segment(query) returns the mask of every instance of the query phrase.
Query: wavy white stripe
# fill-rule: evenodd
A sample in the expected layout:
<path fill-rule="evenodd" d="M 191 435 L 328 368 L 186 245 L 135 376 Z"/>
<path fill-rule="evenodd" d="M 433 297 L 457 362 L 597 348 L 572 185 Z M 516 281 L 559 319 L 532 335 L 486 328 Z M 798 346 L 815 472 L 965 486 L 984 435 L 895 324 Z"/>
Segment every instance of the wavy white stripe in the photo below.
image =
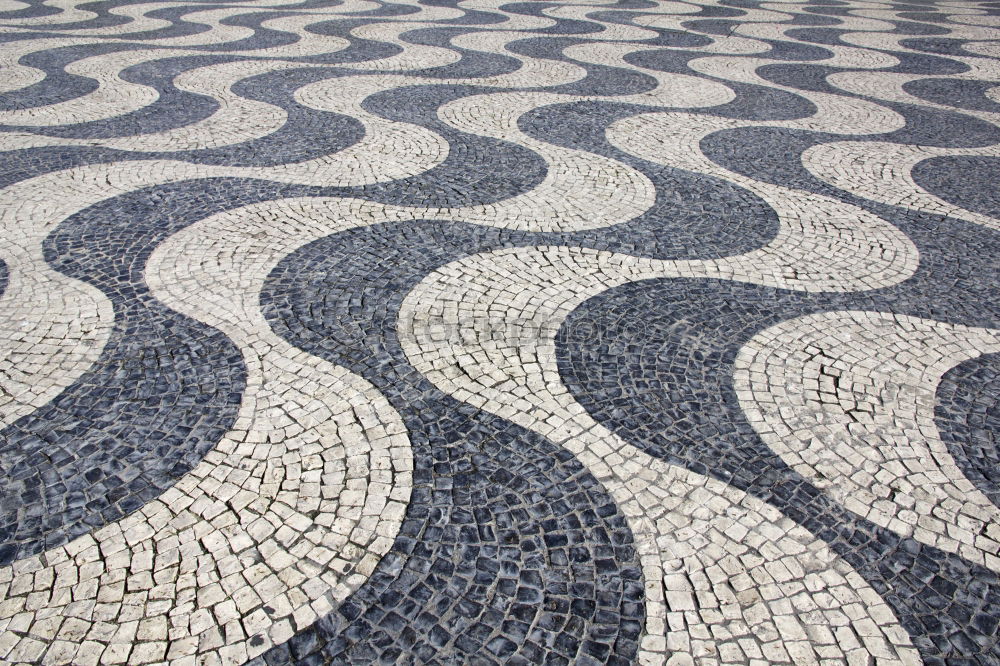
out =
<path fill-rule="evenodd" d="M 447 394 L 533 430 L 572 451 L 602 483 L 624 513 L 633 532 L 645 579 L 647 621 L 640 656 L 641 663 L 660 663 L 671 652 L 690 653 L 696 663 L 744 663 L 747 658 L 817 663 L 816 646 L 828 646 L 843 659 L 860 646 L 890 663 L 917 664 L 919 659 L 887 606 L 848 565 L 774 509 L 724 484 L 653 459 L 593 421 L 561 383 L 556 365 L 554 335 L 568 314 L 586 299 L 616 285 L 635 280 L 699 272 L 694 262 L 661 262 L 577 248 L 539 247 L 496 251 L 453 262 L 432 273 L 410 292 L 401 307 L 397 333 L 410 362 Z M 858 612 L 849 622 L 839 610 L 841 602 Z"/>
<path fill-rule="evenodd" d="M 46 73 L 41 69 L 19 63 L 20 58 L 33 53 L 66 47 L 86 45 L 100 45 L 92 39 L 55 38 L 22 40 L 0 43 L 0 67 L 4 73 L 0 80 L 0 92 L 10 92 L 40 82 L 46 77 Z"/>
<path fill-rule="evenodd" d="M 967 149 L 897 144 L 882 142 L 847 142 L 822 143 L 807 149 L 802 155 L 802 163 L 813 175 L 835 187 L 868 199 L 913 210 L 960 218 L 996 230 L 1000 230 L 1000 219 L 969 210 L 944 200 L 919 186 L 912 178 L 911 170 L 920 162 L 926 159 L 943 156 L 977 156 L 1000 157 L 1000 146 Z"/>
<path fill-rule="evenodd" d="M 777 238 L 767 246 L 742 257 L 718 260 L 717 265 L 730 279 L 747 280 L 787 288 L 819 291 L 879 288 L 900 282 L 914 273 L 919 263 L 919 252 L 910 239 L 893 225 L 862 209 L 831 198 L 804 191 L 771 184 L 729 171 L 708 159 L 699 149 L 700 140 L 716 131 L 754 125 L 745 121 L 678 113 L 656 113 L 637 116 L 620 121 L 607 128 L 607 140 L 626 151 L 648 160 L 733 182 L 757 195 L 770 204 L 777 214 L 781 225 Z"/>
<path fill-rule="evenodd" d="M 35 389 L 0 413 L 11 420 L 50 400 L 65 385 L 83 373 L 99 352 L 111 321 L 97 316 L 104 298 L 92 290 L 84 301 L 75 282 L 50 270 L 41 258 L 40 242 L 66 216 L 111 194 L 194 177 L 239 176 L 318 184 L 357 184 L 400 177 L 429 168 L 445 157 L 448 143 L 423 128 L 386 121 L 361 110 L 360 104 L 370 93 L 401 83 L 401 79 L 374 76 L 323 81 L 298 90 L 297 99 L 308 106 L 350 114 L 366 122 L 366 138 L 343 152 L 302 163 L 265 168 L 228 168 L 168 162 L 124 163 L 112 166 L 84 167 L 19 183 L 0 193 L 0 201 L 10 201 L 3 218 L 13 244 L 2 258 L 11 265 L 11 285 L 0 301 L 0 310 L 16 314 L 26 298 L 42 306 L 18 321 L 19 333 L 0 341 L 0 351 L 14 366 L 34 368 L 28 372 L 18 371 L 18 385 L 31 384 Z M 917 266 L 917 250 L 902 233 L 873 215 L 835 200 L 755 181 L 726 171 L 703 157 L 696 147 L 701 137 L 713 131 L 746 123 L 684 114 L 651 114 L 621 121 L 608 129 L 609 140 L 646 159 L 732 180 L 761 196 L 775 207 L 784 226 L 775 243 L 753 253 L 750 261 L 718 261 L 717 270 L 734 279 L 764 280 L 779 286 L 820 290 L 885 286 L 907 278 Z M 574 100 L 572 96 L 535 94 L 475 96 L 442 107 L 439 114 L 459 129 L 530 143 L 550 164 L 549 174 L 538 188 L 495 204 L 448 209 L 411 208 L 411 214 L 530 230 L 584 229 L 626 222 L 648 209 L 656 195 L 650 182 L 640 173 L 614 161 L 529 140 L 516 127 L 516 118 L 538 105 Z M 86 357 L 68 368 L 62 358 L 78 353 L 76 341 L 48 332 L 63 317 L 63 302 L 91 303 L 75 316 L 82 321 L 95 321 L 95 343 Z M 46 341 L 49 346 L 33 347 L 33 363 L 25 356 L 26 340 Z M 81 183 L 76 190 L 66 191 L 65 182 Z M 604 181 L 605 186 L 579 188 L 578 183 L 596 184 Z M 371 155 L 384 156 L 384 163 L 371 160 Z M 62 206 L 52 212 L 53 197 Z M 51 360 L 36 357 L 41 349 Z M 426 156 L 423 165 L 414 156 Z M 786 263 L 775 269 L 775 260 Z"/>
<path fill-rule="evenodd" d="M 955 325 L 907 316 L 861 311 L 844 311 L 815 314 L 787 321 L 760 332 L 741 349 L 735 364 L 734 384 L 746 415 L 763 440 L 793 468 L 849 509 L 879 525 L 1000 572 L 1000 510 L 962 474 L 939 435 L 934 419 L 935 391 L 942 376 L 955 365 L 984 353 L 1000 351 L 1000 331 Z"/>
<path fill-rule="evenodd" d="M 841 72 L 827 75 L 826 80 L 833 86 L 850 93 L 887 101 L 922 105 L 980 118 L 995 124 L 1000 123 L 1000 113 L 961 108 L 929 101 L 906 92 L 903 86 L 907 83 L 932 78 L 925 75 L 920 75 L 884 72 Z M 977 77 L 967 75 L 957 74 L 948 76 L 949 80 L 956 81 L 969 80 L 978 81 Z"/>
<path fill-rule="evenodd" d="M 180 74 L 172 81 L 178 89 L 197 94 L 210 96 L 219 104 L 219 108 L 205 119 L 159 132 L 102 139 L 79 139 L 52 137 L 26 133 L 20 134 L 8 133 L 3 136 L 3 146 L 8 150 L 57 145 L 88 145 L 135 151 L 177 151 L 207 149 L 249 141 L 279 131 L 286 121 L 287 113 L 280 107 L 239 96 L 232 91 L 232 86 L 247 77 L 301 67 L 288 63 L 257 61 L 242 61 L 197 68 Z"/>
<path fill-rule="evenodd" d="M 259 292 L 268 273 L 287 254 L 312 239 L 359 224 L 380 211 L 369 204 L 346 201 L 285 200 L 281 203 L 251 206 L 210 217 L 167 239 L 149 259 L 146 276 L 153 293 L 168 306 L 222 330 L 241 348 L 249 377 L 235 425 L 201 463 L 161 496 L 133 514 L 63 546 L 0 569 L 0 582 L 11 584 L 0 610 L 0 644 L 14 645 L 7 659 L 64 664 L 103 650 L 104 664 L 196 658 L 201 662 L 242 663 L 310 625 L 367 580 L 399 530 L 411 489 L 412 461 L 407 434 L 398 414 L 368 382 L 348 371 L 296 349 L 273 334 L 258 307 Z"/>
<path fill-rule="evenodd" d="M 43 258 L 41 246 L 46 236 L 63 220 L 90 205 L 137 189 L 195 178 L 216 177 L 262 178 L 282 182 L 321 185 L 356 185 L 396 179 L 424 171 L 445 159 L 449 145 L 436 134 L 412 125 L 393 123 L 350 107 L 352 114 L 367 120 L 365 139 L 343 151 L 303 162 L 266 167 L 225 167 L 169 161 L 131 162 L 86 166 L 40 176 L 0 189 L 0 233 L 7 242 L 0 246 L 0 259 L 7 263 L 10 272 L 8 287 L 0 297 L 0 411 L 0 427 L 7 424 L 51 400 L 86 371 L 99 356 L 114 324 L 108 299 L 97 290 L 52 270 Z M 337 99 L 344 106 L 357 105 L 371 91 L 355 89 L 360 98 L 346 92 Z"/>

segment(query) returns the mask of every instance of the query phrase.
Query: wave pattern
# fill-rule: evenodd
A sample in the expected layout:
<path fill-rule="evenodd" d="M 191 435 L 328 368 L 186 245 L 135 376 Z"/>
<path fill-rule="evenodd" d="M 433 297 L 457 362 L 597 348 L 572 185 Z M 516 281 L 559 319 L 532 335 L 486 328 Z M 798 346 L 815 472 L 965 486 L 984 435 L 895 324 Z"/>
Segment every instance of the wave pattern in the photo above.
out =
<path fill-rule="evenodd" d="M 232 664 L 337 663 L 1000 664 L 1000 480 L 998 464 L 1000 316 L 1000 7 L 990 1 L 776 0 L 254 0 L 250 2 L 103 0 L 0 0 L 0 662 L 48 664 Z"/>

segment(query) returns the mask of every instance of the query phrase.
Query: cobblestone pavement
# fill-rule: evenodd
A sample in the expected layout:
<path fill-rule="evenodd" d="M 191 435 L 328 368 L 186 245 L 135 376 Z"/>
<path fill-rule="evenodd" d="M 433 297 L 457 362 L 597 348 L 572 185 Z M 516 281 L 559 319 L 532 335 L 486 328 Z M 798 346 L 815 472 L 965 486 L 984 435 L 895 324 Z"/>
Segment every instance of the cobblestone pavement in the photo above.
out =
<path fill-rule="evenodd" d="M 0 0 L 0 662 L 37 664 L 709 664 L 1000 665 L 1000 3 L 996 0 Z"/>

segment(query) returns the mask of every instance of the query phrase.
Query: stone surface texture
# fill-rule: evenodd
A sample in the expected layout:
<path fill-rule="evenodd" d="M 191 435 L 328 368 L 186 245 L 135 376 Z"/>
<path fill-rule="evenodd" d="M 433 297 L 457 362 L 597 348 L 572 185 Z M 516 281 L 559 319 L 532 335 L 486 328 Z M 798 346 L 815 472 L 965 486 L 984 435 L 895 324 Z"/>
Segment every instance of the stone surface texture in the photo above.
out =
<path fill-rule="evenodd" d="M 1000 1 L 969 0 L 0 0 L 0 663 L 97 665 L 460 664 L 1000 666 Z"/>

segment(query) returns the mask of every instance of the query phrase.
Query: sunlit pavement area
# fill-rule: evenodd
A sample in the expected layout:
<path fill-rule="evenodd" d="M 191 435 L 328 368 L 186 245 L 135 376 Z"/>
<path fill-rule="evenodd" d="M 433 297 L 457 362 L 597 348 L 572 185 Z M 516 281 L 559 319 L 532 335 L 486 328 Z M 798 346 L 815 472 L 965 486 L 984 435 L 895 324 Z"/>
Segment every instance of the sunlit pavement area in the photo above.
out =
<path fill-rule="evenodd" d="M 1000 2 L 905 0 L 573 0 L 0 0 L 0 662 L 35 664 L 644 664 L 997 665 L 1000 654 Z"/>

